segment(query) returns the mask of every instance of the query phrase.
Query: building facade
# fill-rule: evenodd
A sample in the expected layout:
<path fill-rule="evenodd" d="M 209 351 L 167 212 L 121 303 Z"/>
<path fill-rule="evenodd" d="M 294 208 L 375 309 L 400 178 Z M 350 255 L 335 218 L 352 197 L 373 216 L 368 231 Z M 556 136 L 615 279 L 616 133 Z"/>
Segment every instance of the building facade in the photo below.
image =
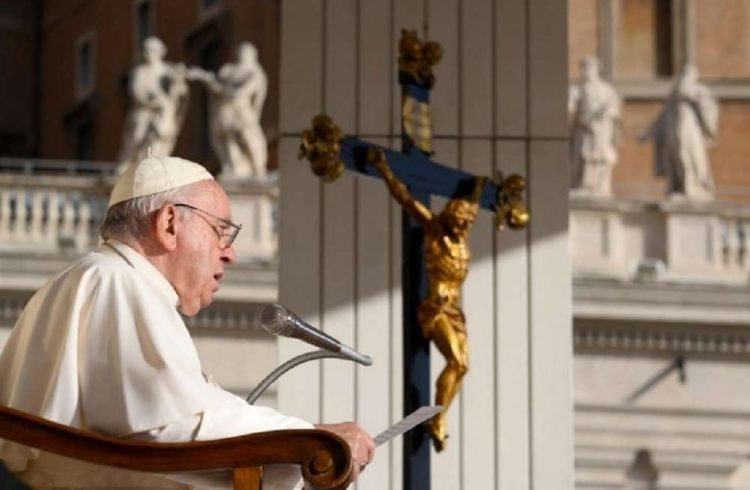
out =
<path fill-rule="evenodd" d="M 558 192 L 552 210 L 545 191 L 560 191 L 547 169 L 564 154 L 565 129 L 541 100 L 561 105 L 564 89 L 549 83 L 565 71 L 547 58 L 545 48 L 564 40 L 564 10 L 522 0 L 455 2 L 436 0 L 381 4 L 328 0 L 295 3 L 284 20 L 281 2 L 228 0 L 39 1 L 7 0 L 0 11 L 0 63 L 18 76 L 0 79 L 0 160 L 10 171 L 0 173 L 0 344 L 31 293 L 50 275 L 96 244 L 96 225 L 111 182 L 111 164 L 118 152 L 128 106 L 127 73 L 138 60 L 139 41 L 157 34 L 168 46 L 167 60 L 215 70 L 230 58 L 239 41 L 254 42 L 269 78 L 269 93 L 263 117 L 273 167 L 283 127 L 285 165 L 295 166 L 296 140 L 312 116 L 324 108 L 352 133 L 371 135 L 386 144 L 397 141 L 399 122 L 394 74 L 396 34 L 401 27 L 422 27 L 447 50 L 433 98 L 437 160 L 487 164 L 475 170 L 532 172 L 538 235 L 493 236 L 488 220 L 473 245 L 479 251 L 469 283 L 467 309 L 476 354 L 464 393 L 450 416 L 456 443 L 434 466 L 435 488 L 483 488 L 489 477 L 500 488 L 542 488 L 546 478 L 566 479 L 565 460 L 546 476 L 544 459 L 556 457 L 539 430 L 547 422 L 539 400 L 566 386 L 545 375 L 551 367 L 542 338 L 546 328 L 566 330 L 543 307 L 551 302 L 562 312 L 568 296 L 540 286 L 551 269 L 557 279 L 566 265 L 557 260 L 567 228 L 556 212 L 568 205 Z M 578 63 L 583 56 L 595 55 L 623 100 L 612 198 L 570 197 L 575 395 L 575 487 L 582 489 L 652 488 L 681 490 L 750 488 L 742 480 L 750 447 L 750 265 L 747 238 L 750 234 L 750 174 L 746 160 L 750 144 L 750 4 L 748 0 L 568 0 L 569 81 L 579 78 Z M 289 209 L 297 210 L 285 231 L 293 259 L 283 272 L 282 296 L 289 304 L 351 344 L 372 342 L 383 353 L 400 348 L 398 217 L 382 187 L 345 180 L 335 191 L 319 187 L 308 170 L 294 167 L 285 183 Z M 276 343 L 256 329 L 252 313 L 278 296 L 276 235 L 272 212 L 278 194 L 274 185 L 228 188 L 235 207 L 243 208 L 245 226 L 238 243 L 248 259 L 230 271 L 214 306 L 189 324 L 206 367 L 222 385 L 241 394 L 276 364 Z M 667 199 L 664 179 L 654 177 L 651 144 L 637 141 L 661 109 L 680 70 L 689 61 L 720 104 L 719 132 L 709 149 L 717 195 L 712 202 L 694 203 Z M 360 372 L 326 363 L 307 377 L 289 379 L 281 404 L 312 418 L 360 418 L 376 429 L 399 417 L 399 369 Z M 219 169 L 208 142 L 206 93 L 191 84 L 190 108 L 174 153 Z M 394 446 L 361 488 L 397 487 L 401 480 L 398 445 Z M 470 471 L 479 461 L 462 439 L 488 450 L 481 461 L 496 468 L 490 477 Z M 388 400 L 387 414 L 363 409 L 379 394 Z M 371 317 L 390 327 L 386 337 L 366 328 Z M 321 287 L 312 295 L 298 286 L 311 277 Z M 480 417 L 493 417 L 493 436 L 487 439 Z M 483 404 L 488 382 L 494 387 L 495 405 Z M 279 350 L 285 359 L 302 347 L 286 343 Z M 305 229 L 317 238 L 312 245 L 302 239 Z M 343 395 L 333 396 L 334 382 L 345 387 Z M 504 362 L 516 364 L 481 377 Z M 545 247 L 545 239 L 555 242 L 553 255 Z M 278 403 L 273 389 L 264 402 Z M 372 241 L 387 235 L 388 246 Z M 288 98 L 280 112 L 279 93 Z M 282 74 L 282 42 L 287 60 Z"/>
<path fill-rule="evenodd" d="M 579 78 L 578 61 L 589 54 L 600 59 L 604 78 L 610 81 L 623 99 L 618 142 L 619 159 L 612 175 L 612 197 L 588 198 L 574 193 L 571 197 L 571 248 L 573 265 L 576 429 L 576 488 L 730 489 L 750 487 L 743 474 L 750 445 L 750 364 L 750 297 L 747 240 L 749 228 L 750 167 L 747 161 L 750 117 L 750 2 L 743 0 L 569 0 L 569 70 L 572 84 Z M 655 177 L 651 142 L 639 141 L 659 113 L 683 67 L 689 63 L 697 68 L 700 79 L 719 101 L 719 129 L 708 150 L 715 186 L 715 199 L 700 202 L 668 195 L 664 177 Z"/>
<path fill-rule="evenodd" d="M 745 137 L 750 126 L 750 5 L 744 0 L 570 0 L 569 33 L 569 72 L 573 80 L 579 76 L 578 62 L 586 55 L 593 55 L 601 60 L 605 77 L 611 80 L 625 101 L 619 140 L 620 162 L 614 169 L 613 187 L 615 195 L 620 197 L 658 199 L 664 195 L 664 181 L 654 177 L 650 144 L 639 143 L 638 139 L 657 115 L 678 74 L 687 62 L 696 65 L 702 81 L 708 85 L 720 102 L 720 124 L 718 136 L 709 150 L 714 172 L 717 200 L 749 203 L 750 176 L 746 157 L 750 152 L 750 141 Z"/>
<path fill-rule="evenodd" d="M 104 0 L 18 1 L 5 2 L 1 15 L 6 20 L 0 33 L 8 42 L 3 44 L 4 55 L 0 60 L 6 72 L 19 73 L 0 87 L 12 104 L 3 109 L 0 124 L 0 139 L 15 142 L 2 155 L 48 159 L 114 161 L 118 155 L 129 102 L 127 89 L 129 70 L 140 60 L 140 45 L 147 36 L 156 35 L 166 44 L 168 61 L 215 71 L 234 56 L 234 49 L 241 42 L 252 42 L 258 49 L 260 62 L 269 77 L 268 103 L 263 110 L 262 124 L 271 144 L 271 161 L 275 162 L 278 116 L 278 85 L 280 4 L 276 1 L 206 0 L 141 0 L 112 2 Z M 204 163 L 213 171 L 218 171 L 218 163 L 211 150 L 208 133 L 208 103 L 204 87 L 191 83 L 189 109 L 174 153 Z"/>
<path fill-rule="evenodd" d="M 269 80 L 268 102 L 261 118 L 271 149 L 275 148 L 278 120 L 278 93 L 279 3 L 274 1 L 207 0 L 57 1 L 7 1 L 0 8 L 0 65 L 4 73 L 13 73 L 0 81 L 3 102 L 0 116 L 0 344 L 4 342 L 28 298 L 49 278 L 99 243 L 98 230 L 114 180 L 114 161 L 118 154 L 129 103 L 128 72 L 140 59 L 140 46 L 144 38 L 157 35 L 167 46 L 167 61 L 215 70 L 234 58 L 234 49 L 241 41 L 254 43 Z M 277 253 L 276 224 L 278 191 L 274 182 L 225 182 L 236 220 L 246 226 L 235 243 L 240 259 L 228 274 L 213 306 L 188 322 L 208 369 L 229 390 L 247 394 L 275 364 L 275 340 L 258 329 L 254 315 L 260 307 L 277 299 Z M 201 162 L 214 172 L 220 169 L 209 143 L 206 92 L 197 84 L 191 84 L 190 105 L 174 154 Z M 274 404 L 273 388 L 263 401 Z M 238 361 L 252 357 L 252 364 Z"/>

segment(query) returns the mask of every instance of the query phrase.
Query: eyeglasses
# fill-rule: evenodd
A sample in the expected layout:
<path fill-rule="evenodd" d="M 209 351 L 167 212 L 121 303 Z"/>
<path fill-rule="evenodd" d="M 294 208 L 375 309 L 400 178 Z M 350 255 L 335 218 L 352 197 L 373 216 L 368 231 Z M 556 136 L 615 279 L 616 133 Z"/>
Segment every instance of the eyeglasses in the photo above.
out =
<path fill-rule="evenodd" d="M 242 225 L 235 224 L 230 221 L 216 216 L 212 214 L 188 204 L 182 203 L 175 203 L 174 206 L 179 207 L 184 207 L 194 212 L 210 225 L 216 233 L 219 239 L 218 245 L 221 250 L 226 250 L 232 245 L 242 227 Z M 213 219 L 218 221 L 222 224 L 220 226 L 210 222 L 204 215 L 208 216 Z"/>

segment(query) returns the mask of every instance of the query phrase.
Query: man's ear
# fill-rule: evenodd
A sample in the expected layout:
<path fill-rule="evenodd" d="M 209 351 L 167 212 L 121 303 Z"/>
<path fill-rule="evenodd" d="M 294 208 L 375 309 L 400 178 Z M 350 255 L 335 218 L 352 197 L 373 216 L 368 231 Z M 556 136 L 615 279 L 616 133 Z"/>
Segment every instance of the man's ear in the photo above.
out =
<path fill-rule="evenodd" d="M 167 204 L 156 212 L 153 223 L 154 227 L 154 233 L 156 240 L 166 251 L 170 252 L 175 250 L 177 246 L 177 233 L 181 225 L 177 215 L 177 208 L 172 204 Z"/>

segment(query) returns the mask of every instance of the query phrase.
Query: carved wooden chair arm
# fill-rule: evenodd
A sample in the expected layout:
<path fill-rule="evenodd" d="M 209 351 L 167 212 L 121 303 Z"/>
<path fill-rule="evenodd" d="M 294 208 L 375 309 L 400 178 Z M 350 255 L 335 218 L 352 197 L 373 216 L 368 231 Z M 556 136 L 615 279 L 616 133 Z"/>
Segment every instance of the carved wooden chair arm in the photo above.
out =
<path fill-rule="evenodd" d="M 16 442 L 52 453 L 97 464 L 149 472 L 174 472 L 225 469 L 233 469 L 235 489 L 260 489 L 261 466 L 269 464 L 300 464 L 303 477 L 312 487 L 322 490 L 343 490 L 349 485 L 351 478 L 351 457 L 348 446 L 342 439 L 331 433 L 318 430 L 289 430 L 264 432 L 217 440 L 182 443 L 159 443 L 122 439 L 69 427 L 10 408 L 0 406 L 0 438 Z"/>

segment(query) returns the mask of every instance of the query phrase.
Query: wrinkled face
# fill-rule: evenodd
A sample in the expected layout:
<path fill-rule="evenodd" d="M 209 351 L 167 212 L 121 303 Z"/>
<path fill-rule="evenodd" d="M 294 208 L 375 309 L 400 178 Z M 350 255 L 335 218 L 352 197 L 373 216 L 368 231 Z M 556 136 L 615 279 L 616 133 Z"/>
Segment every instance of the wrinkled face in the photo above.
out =
<path fill-rule="evenodd" d="M 170 281 L 177 292 L 180 300 L 179 310 L 185 315 L 192 316 L 211 303 L 224 275 L 224 265 L 235 262 L 236 256 L 233 246 L 222 250 L 219 245 L 219 233 L 227 232 L 225 225 L 207 214 L 180 207 L 177 213 L 182 225 L 177 237 L 177 247 L 172 256 Z M 207 181 L 196 186 L 196 192 L 183 202 L 220 218 L 231 221 L 231 211 L 228 197 L 221 187 L 214 181 Z"/>

